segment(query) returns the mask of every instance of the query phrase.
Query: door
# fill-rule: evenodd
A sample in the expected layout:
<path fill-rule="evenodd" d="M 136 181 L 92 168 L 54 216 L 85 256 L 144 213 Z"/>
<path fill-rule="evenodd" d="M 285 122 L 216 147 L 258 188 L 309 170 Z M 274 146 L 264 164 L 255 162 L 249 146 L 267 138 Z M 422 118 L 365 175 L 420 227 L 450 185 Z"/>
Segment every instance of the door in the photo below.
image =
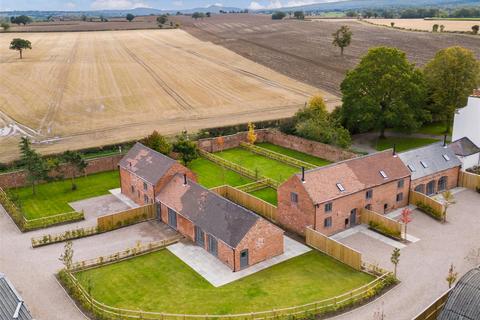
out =
<path fill-rule="evenodd" d="M 430 181 L 427 185 L 426 190 L 426 194 L 429 196 L 434 194 L 435 192 L 435 186 L 436 184 L 434 180 Z"/>
<path fill-rule="evenodd" d="M 214 237 L 210 235 L 207 236 L 208 240 L 208 250 L 212 255 L 217 256 L 218 256 L 218 246 L 217 239 Z"/>
<path fill-rule="evenodd" d="M 156 218 L 161 221 L 162 220 L 161 217 L 161 205 L 160 203 L 156 203 L 155 205 L 156 213 Z"/>
<path fill-rule="evenodd" d="M 438 189 L 439 193 L 441 191 L 445 191 L 447 188 L 447 178 L 448 177 L 444 176 L 440 178 L 438 182 Z"/>
<path fill-rule="evenodd" d="M 356 224 L 356 215 L 357 209 L 355 208 L 356 209 L 352 209 L 350 213 L 350 226 L 355 226 Z"/>
<path fill-rule="evenodd" d="M 169 208 L 168 209 L 168 225 L 174 229 L 177 230 L 177 217 L 176 212 Z"/>
<path fill-rule="evenodd" d="M 246 249 L 240 252 L 240 268 L 242 269 L 246 267 L 248 267 L 249 263 L 248 249 Z"/>
<path fill-rule="evenodd" d="M 205 247 L 205 235 L 202 229 L 197 226 L 195 226 L 195 240 L 196 244 L 202 247 Z"/>

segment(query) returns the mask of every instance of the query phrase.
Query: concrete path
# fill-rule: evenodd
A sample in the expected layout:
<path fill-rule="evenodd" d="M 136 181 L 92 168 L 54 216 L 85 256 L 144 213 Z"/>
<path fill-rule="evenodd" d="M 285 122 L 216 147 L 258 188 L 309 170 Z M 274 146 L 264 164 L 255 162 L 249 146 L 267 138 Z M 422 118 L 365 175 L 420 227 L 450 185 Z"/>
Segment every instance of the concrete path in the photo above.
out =
<path fill-rule="evenodd" d="M 310 248 L 284 235 L 284 247 L 285 249 L 283 254 L 259 263 L 242 270 L 234 272 L 226 265 L 202 248 L 188 241 L 180 242 L 172 245 L 166 248 L 169 250 L 214 286 L 217 287 L 227 284 L 245 277 L 272 266 L 305 253 L 312 250 Z"/>

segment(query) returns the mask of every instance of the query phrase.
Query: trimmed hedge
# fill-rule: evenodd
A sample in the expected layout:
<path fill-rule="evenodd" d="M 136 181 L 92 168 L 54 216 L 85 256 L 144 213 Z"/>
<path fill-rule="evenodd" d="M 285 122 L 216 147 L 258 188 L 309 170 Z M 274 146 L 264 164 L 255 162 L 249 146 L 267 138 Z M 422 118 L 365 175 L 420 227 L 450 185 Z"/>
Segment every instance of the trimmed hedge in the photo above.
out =
<path fill-rule="evenodd" d="M 429 205 L 421 202 L 417 202 L 416 205 L 418 208 L 418 209 L 427 214 L 435 219 L 439 221 L 443 221 L 444 217 L 444 212 L 439 212 L 441 211 L 436 210 Z"/>

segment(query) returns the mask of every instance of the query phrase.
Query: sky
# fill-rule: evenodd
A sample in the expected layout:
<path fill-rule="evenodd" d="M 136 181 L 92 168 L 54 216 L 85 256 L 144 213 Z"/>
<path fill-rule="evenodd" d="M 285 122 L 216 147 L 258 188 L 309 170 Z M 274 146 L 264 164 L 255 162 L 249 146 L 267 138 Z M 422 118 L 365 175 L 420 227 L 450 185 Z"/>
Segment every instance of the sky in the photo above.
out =
<path fill-rule="evenodd" d="M 140 7 L 149 7 L 159 9 L 167 9 L 171 10 L 186 9 L 198 7 L 206 7 L 212 5 L 217 5 L 229 7 L 249 8 L 252 9 L 279 8 L 285 6 L 294 6 L 314 3 L 324 1 L 318 0 L 224 0 L 67 0 L 63 1 L 59 0 L 0 0 L 0 11 L 25 10 L 69 10 L 73 11 L 80 10 L 124 9 L 130 9 Z"/>

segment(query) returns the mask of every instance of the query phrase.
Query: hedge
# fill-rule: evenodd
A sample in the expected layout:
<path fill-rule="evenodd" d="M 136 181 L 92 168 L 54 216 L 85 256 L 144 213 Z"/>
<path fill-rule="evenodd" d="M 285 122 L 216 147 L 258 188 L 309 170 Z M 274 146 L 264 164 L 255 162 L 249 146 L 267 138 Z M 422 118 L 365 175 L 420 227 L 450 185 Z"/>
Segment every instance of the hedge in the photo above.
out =
<path fill-rule="evenodd" d="M 418 208 L 418 209 L 427 214 L 435 219 L 439 221 L 443 221 L 444 219 L 444 213 L 434 209 L 434 208 L 427 204 L 425 204 L 421 202 L 417 202 L 416 205 Z"/>
<path fill-rule="evenodd" d="M 398 240 L 402 240 L 401 237 L 401 232 L 396 231 L 386 227 L 373 221 L 369 221 L 369 227 L 374 230 L 384 235 Z"/>

